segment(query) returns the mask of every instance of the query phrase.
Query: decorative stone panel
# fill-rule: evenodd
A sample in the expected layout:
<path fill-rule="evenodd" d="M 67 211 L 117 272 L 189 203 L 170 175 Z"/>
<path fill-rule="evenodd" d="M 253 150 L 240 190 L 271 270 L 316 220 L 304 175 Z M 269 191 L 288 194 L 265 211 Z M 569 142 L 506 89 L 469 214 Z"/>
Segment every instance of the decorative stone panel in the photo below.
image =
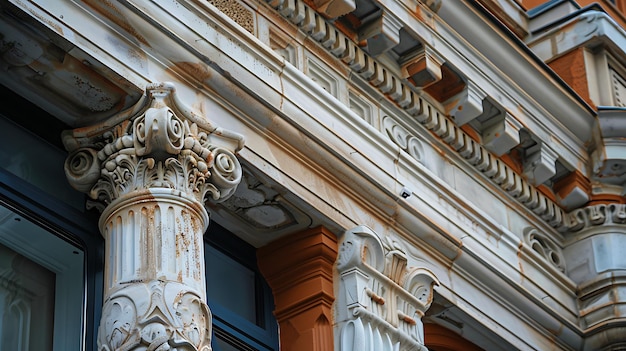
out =
<path fill-rule="evenodd" d="M 418 267 L 407 267 L 407 254 L 394 242 L 383 243 L 372 230 L 364 226 L 359 226 L 346 232 L 340 245 L 337 266 L 339 274 L 339 294 L 336 308 L 337 320 L 337 328 L 340 333 L 340 350 L 346 351 L 359 350 L 426 350 L 424 343 L 422 317 L 433 301 L 433 286 L 439 282 L 429 270 Z"/>
<path fill-rule="evenodd" d="M 546 235 L 533 228 L 526 228 L 524 231 L 524 242 L 528 245 L 546 261 L 559 270 L 565 273 L 566 269 L 565 264 L 565 260 L 563 256 L 561 248 L 551 239 Z"/>

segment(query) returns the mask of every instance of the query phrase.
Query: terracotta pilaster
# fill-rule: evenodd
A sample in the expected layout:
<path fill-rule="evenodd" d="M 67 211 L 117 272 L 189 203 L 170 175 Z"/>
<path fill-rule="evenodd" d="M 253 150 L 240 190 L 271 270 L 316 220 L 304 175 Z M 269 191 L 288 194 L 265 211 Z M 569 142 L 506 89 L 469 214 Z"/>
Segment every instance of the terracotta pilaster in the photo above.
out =
<path fill-rule="evenodd" d="M 259 249 L 258 254 L 259 267 L 272 289 L 276 307 L 274 312 L 280 327 L 281 351 L 324 351 L 333 349 L 333 330 L 332 305 L 334 301 L 333 282 L 333 266 L 337 256 L 337 238 L 321 226 L 310 230 L 288 236 Z"/>
<path fill-rule="evenodd" d="M 70 154 L 65 163 L 66 176 L 73 187 L 88 194 L 91 204 L 102 211 L 99 223 L 100 230 L 105 239 L 104 303 L 98 338 L 98 350 L 211 350 L 211 313 L 206 303 L 203 243 L 202 237 L 210 221 L 204 206 L 205 201 L 220 201 L 230 196 L 241 179 L 241 168 L 234 154 L 241 147 L 243 138 L 237 134 L 221 130 L 179 102 L 172 84 L 157 84 L 148 87 L 146 97 L 133 108 L 97 126 L 77 129 L 65 134 L 64 142 Z"/>

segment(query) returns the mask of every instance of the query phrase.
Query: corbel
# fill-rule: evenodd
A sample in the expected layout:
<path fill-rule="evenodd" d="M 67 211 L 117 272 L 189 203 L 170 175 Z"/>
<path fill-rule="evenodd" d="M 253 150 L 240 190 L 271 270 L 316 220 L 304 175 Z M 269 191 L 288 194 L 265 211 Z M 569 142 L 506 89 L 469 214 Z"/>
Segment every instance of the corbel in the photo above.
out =
<path fill-rule="evenodd" d="M 423 45 L 412 58 L 404 62 L 402 69 L 404 74 L 404 78 L 408 78 L 417 88 L 425 88 L 437 82 L 441 81 L 443 76 L 442 71 L 443 60 L 430 47 Z"/>
<path fill-rule="evenodd" d="M 459 126 L 461 126 L 475 119 L 483 113 L 483 99 L 487 96 L 472 80 L 465 83 L 465 87 L 462 92 L 458 94 L 452 99 L 454 102 L 450 109 L 450 115 L 453 121 Z"/>
<path fill-rule="evenodd" d="M 567 210 L 570 211 L 583 206 L 591 199 L 592 188 L 589 179 L 578 171 L 574 171 L 555 182 L 553 186 L 553 191 L 555 192 L 558 203 Z"/>
<path fill-rule="evenodd" d="M 403 26 L 402 22 L 387 12 L 381 11 L 378 16 L 376 16 L 361 26 L 358 35 L 360 40 L 365 40 L 367 43 L 367 52 L 371 55 L 375 57 L 391 49 L 399 44 L 400 40 L 400 30 Z"/>
<path fill-rule="evenodd" d="M 626 194 L 626 139 L 622 136 L 626 135 L 626 125 L 624 121 L 626 117 L 626 108 L 620 107 L 599 107 L 596 125 L 594 128 L 594 138 L 595 148 L 591 155 L 593 163 L 593 171 L 592 180 L 607 184 L 614 185 L 622 187 L 622 196 Z"/>
<path fill-rule="evenodd" d="M 506 153 L 520 143 L 519 132 L 522 126 L 511 114 L 506 111 L 500 111 L 496 115 L 481 124 L 481 131 L 484 147 L 496 155 L 500 156 Z"/>
<path fill-rule="evenodd" d="M 556 174 L 556 161 L 558 157 L 558 154 L 544 143 L 539 141 L 534 145 L 525 150 L 525 153 L 523 165 L 523 172 L 529 182 L 536 186 L 542 184 Z"/>

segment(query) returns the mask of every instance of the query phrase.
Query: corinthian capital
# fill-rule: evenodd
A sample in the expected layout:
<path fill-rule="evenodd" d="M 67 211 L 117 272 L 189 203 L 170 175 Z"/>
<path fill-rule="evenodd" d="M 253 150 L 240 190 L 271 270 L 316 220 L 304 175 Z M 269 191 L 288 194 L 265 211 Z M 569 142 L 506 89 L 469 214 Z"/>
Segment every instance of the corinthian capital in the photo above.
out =
<path fill-rule="evenodd" d="M 146 88 L 146 94 L 137 105 L 98 125 L 75 129 L 64 134 L 63 141 L 70 154 L 65 163 L 65 172 L 70 183 L 74 188 L 87 194 L 101 210 L 113 201 L 129 193 L 154 188 L 168 188 L 186 193 L 202 203 L 208 200 L 218 202 L 225 200 L 233 193 L 243 174 L 235 153 L 243 147 L 243 137 L 236 133 L 227 131 L 213 125 L 209 120 L 183 105 L 177 97 L 173 83 L 152 84 Z"/>

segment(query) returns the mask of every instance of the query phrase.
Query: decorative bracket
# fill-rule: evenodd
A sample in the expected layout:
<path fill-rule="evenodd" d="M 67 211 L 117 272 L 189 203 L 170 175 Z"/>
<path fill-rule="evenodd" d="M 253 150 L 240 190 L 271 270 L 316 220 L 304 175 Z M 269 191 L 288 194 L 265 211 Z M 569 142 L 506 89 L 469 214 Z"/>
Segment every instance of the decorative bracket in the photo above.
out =
<path fill-rule="evenodd" d="M 557 153 L 542 142 L 536 142 L 538 143 L 525 150 L 524 162 L 523 164 L 524 174 L 533 185 L 540 185 L 542 184 L 556 174 L 556 161 L 558 157 Z"/>
<path fill-rule="evenodd" d="M 464 90 L 453 98 L 457 102 L 450 108 L 450 115 L 454 122 L 459 126 L 461 126 L 475 119 L 483 113 L 483 100 L 487 96 L 473 81 L 468 81 Z"/>
<path fill-rule="evenodd" d="M 593 174 L 594 180 L 607 184 L 617 185 L 622 187 L 622 195 L 626 195 L 626 142 L 624 138 L 626 131 L 626 126 L 624 122 L 626 118 L 626 108 L 620 107 L 598 107 L 598 115 L 595 139 L 596 148 L 592 154 L 593 166 Z"/>
<path fill-rule="evenodd" d="M 377 16 L 360 27 L 358 35 L 360 40 L 367 40 L 367 50 L 369 54 L 375 57 L 391 49 L 399 44 L 400 40 L 400 29 L 404 26 L 402 22 L 393 16 L 381 10 Z"/>
<path fill-rule="evenodd" d="M 421 88 L 425 88 L 441 80 L 443 76 L 442 70 L 443 60 L 432 49 L 425 45 L 423 45 L 412 58 L 406 61 L 403 65 L 404 78 L 409 78 L 416 87 Z"/>
<path fill-rule="evenodd" d="M 315 0 L 314 3 L 317 10 L 322 15 L 327 18 L 336 18 L 351 12 L 356 9 L 356 4 L 354 0 Z"/>
<path fill-rule="evenodd" d="M 508 112 L 499 106 L 488 97 L 483 100 L 483 113 L 472 122 L 474 127 L 481 133 L 484 147 L 498 156 L 503 155 L 520 143 L 520 139 L 519 132 L 522 127 L 520 123 Z"/>

